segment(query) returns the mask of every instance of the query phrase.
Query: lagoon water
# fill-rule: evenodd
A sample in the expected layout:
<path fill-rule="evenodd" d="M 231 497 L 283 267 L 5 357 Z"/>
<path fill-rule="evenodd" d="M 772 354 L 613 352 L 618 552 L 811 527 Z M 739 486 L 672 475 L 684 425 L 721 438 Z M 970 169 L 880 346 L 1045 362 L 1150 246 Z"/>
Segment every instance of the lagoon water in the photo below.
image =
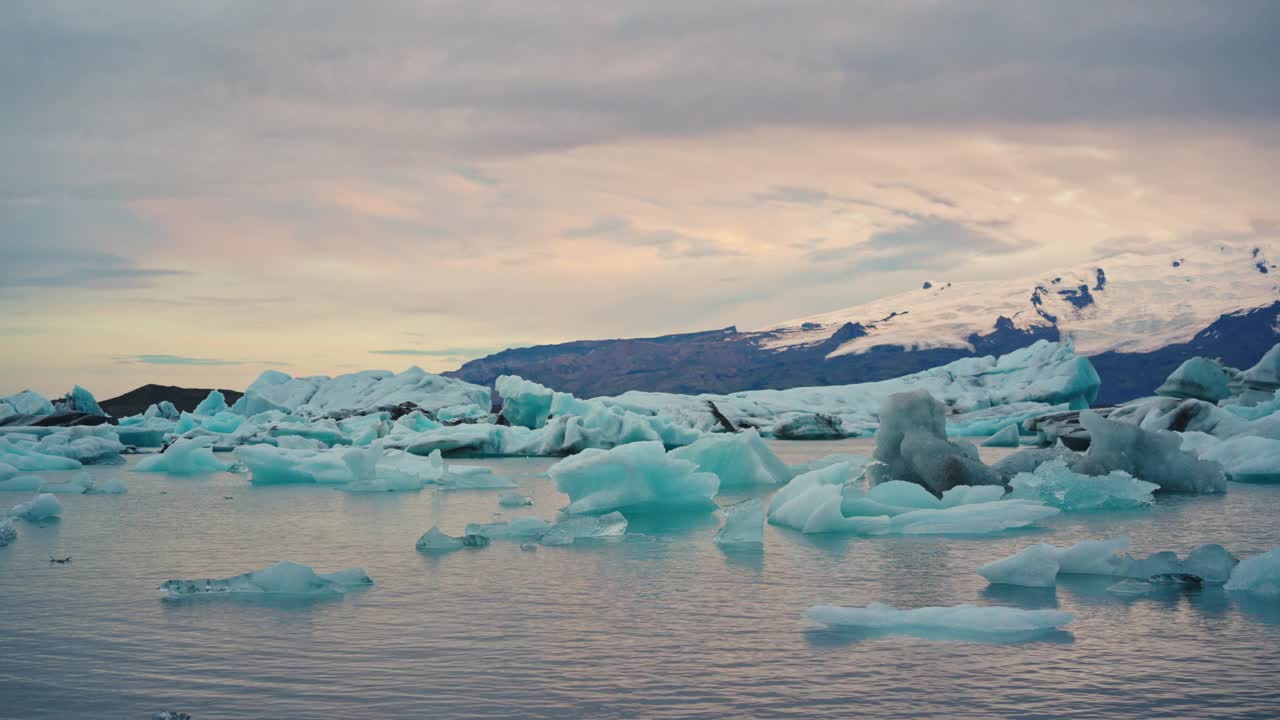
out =
<path fill-rule="evenodd" d="M 435 557 L 417 553 L 413 542 L 433 524 L 458 535 L 465 524 L 531 514 L 552 520 L 565 499 L 541 473 L 553 459 L 470 460 L 514 477 L 535 501 L 533 508 L 499 508 L 497 490 L 365 495 L 312 486 L 251 487 L 245 475 L 186 478 L 131 473 L 126 466 L 90 468 L 99 482 L 120 473 L 130 488 L 124 496 L 62 496 L 64 518 L 43 526 L 18 522 L 19 539 L 0 551 L 0 718 L 147 718 L 156 710 L 182 710 L 197 720 L 228 718 L 994 718 L 1280 718 L 1280 602 L 1206 589 L 1126 599 L 1105 592 L 1109 579 L 1065 579 L 1049 590 L 990 587 L 973 569 L 1036 541 L 1061 544 L 1131 533 L 1134 552 L 1187 549 L 1216 541 L 1242 557 L 1280 546 L 1280 487 L 1232 484 L 1224 497 L 1162 497 L 1154 509 L 1140 512 L 1064 515 L 1043 523 L 1044 529 L 989 537 L 863 538 L 808 536 L 768 525 L 763 550 L 725 552 L 711 542 L 719 516 L 675 519 L 632 517 L 627 539 L 525 551 L 511 541 Z M 813 604 L 862 605 L 878 601 L 902 607 L 971 603 L 1065 610 L 1076 617 L 1066 632 L 1019 645 L 864 636 L 814 627 L 800 613 Z M 155 588 L 166 579 L 227 576 L 267 566 L 283 558 L 323 571 L 364 566 L 377 585 L 337 600 L 207 598 L 163 601 Z M 787 462 L 799 462 L 834 451 L 870 453 L 867 440 L 773 444 Z M 0 493 L 5 508 L 28 498 L 30 493 Z M 69 566 L 50 565 L 49 555 L 74 557 Z M 723 505 L 747 496 L 718 497 Z"/>

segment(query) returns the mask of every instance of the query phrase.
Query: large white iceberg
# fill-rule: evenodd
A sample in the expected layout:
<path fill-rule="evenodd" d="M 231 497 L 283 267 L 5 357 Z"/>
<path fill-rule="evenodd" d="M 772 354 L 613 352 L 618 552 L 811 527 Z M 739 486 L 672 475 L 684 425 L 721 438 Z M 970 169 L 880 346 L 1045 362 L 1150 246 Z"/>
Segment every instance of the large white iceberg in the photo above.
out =
<path fill-rule="evenodd" d="M 433 374 L 414 367 L 397 374 L 381 370 L 369 370 L 330 378 L 321 376 L 296 378 L 274 370 L 267 370 L 247 388 L 245 394 L 232 407 L 233 412 L 246 416 L 274 410 L 309 418 L 349 416 L 408 406 L 433 413 L 446 408 L 473 407 L 482 415 L 490 411 L 490 394 L 488 388 Z"/>
<path fill-rule="evenodd" d="M 13 506 L 8 512 L 8 516 L 33 522 L 55 519 L 60 517 L 63 509 L 61 503 L 54 494 L 42 493 L 27 502 Z"/>
<path fill-rule="evenodd" d="M 202 437 L 189 439 L 179 439 L 167 448 L 163 453 L 142 458 L 133 469 L 139 472 L 162 472 L 177 475 L 191 475 L 226 471 L 231 468 L 232 463 L 219 460 L 209 447 L 212 443 L 212 438 Z"/>
<path fill-rule="evenodd" d="M 803 613 L 805 618 L 828 627 L 857 629 L 881 633 L 897 633 L 937 639 L 1018 639 L 1056 630 L 1072 622 L 1073 616 L 1069 613 L 1053 610 L 1029 610 L 1009 607 L 964 605 L 945 607 L 926 607 L 911 609 L 900 609 L 881 603 L 873 603 L 865 607 L 812 606 Z"/>
<path fill-rule="evenodd" d="M 1123 510 L 1147 507 L 1154 503 L 1153 492 L 1159 488 L 1156 484 L 1138 480 L 1122 470 L 1117 470 L 1105 475 L 1091 476 L 1073 472 L 1062 457 L 1041 464 L 1033 472 L 1017 474 L 1010 482 L 1010 498 L 1032 500 L 1068 511 L 1102 511 Z"/>
<path fill-rule="evenodd" d="M 1280 598 L 1280 546 L 1266 553 L 1247 558 L 1236 565 L 1224 587 L 1228 590 L 1252 593 L 1263 596 Z"/>
<path fill-rule="evenodd" d="M 114 427 L 110 425 L 78 426 L 66 428 L 40 438 L 38 449 L 40 453 L 74 459 L 83 464 L 94 464 L 120 462 L 120 453 L 125 450 Z"/>
<path fill-rule="evenodd" d="M 564 510 L 571 514 L 593 514 L 619 510 L 642 511 L 685 510 L 712 510 L 716 507 L 712 499 L 718 491 L 720 479 L 712 473 L 698 472 L 693 462 L 669 457 L 661 442 L 642 442 L 624 445 L 608 450 L 589 449 L 560 461 L 548 470 L 548 474 L 556 483 L 559 490 L 569 496 L 571 502 Z"/>
<path fill-rule="evenodd" d="M 739 433 L 709 435 L 691 444 L 671 451 L 670 457 L 694 462 L 700 471 L 713 473 L 720 477 L 720 488 L 784 484 L 792 479 L 792 471 L 769 447 L 754 428 Z"/>
<path fill-rule="evenodd" d="M 374 582 L 363 570 L 357 568 L 325 574 L 316 573 L 312 567 L 288 561 L 281 561 L 268 568 L 221 579 L 168 580 L 158 588 L 169 598 L 177 598 L 248 594 L 252 595 L 269 594 L 324 597 L 341 595 L 351 591 L 371 586 Z"/>

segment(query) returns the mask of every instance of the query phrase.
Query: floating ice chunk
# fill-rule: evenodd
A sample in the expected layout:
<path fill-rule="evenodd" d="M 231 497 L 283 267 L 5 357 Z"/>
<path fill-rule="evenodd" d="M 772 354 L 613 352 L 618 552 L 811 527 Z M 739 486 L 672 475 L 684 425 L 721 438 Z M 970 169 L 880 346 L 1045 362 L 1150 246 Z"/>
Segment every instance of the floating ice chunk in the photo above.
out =
<path fill-rule="evenodd" d="M 443 488 L 453 490 L 464 490 L 501 489 L 517 487 L 517 483 L 508 478 L 495 475 L 490 468 L 479 466 L 470 466 L 450 465 L 440 483 Z"/>
<path fill-rule="evenodd" d="M 1252 367 L 1240 373 L 1230 384 L 1233 404 L 1249 406 L 1269 401 L 1280 387 L 1280 344 L 1276 344 Z"/>
<path fill-rule="evenodd" d="M 976 571 L 991 583 L 1016 585 L 1030 587 L 1050 587 L 1055 585 L 1057 575 L 1060 567 L 1059 562 L 1060 550 L 1052 545 L 1041 543 L 1029 546 L 1009 557 L 982 566 Z"/>
<path fill-rule="evenodd" d="M 1144 580 L 1130 579 L 1125 579 L 1106 588 L 1107 591 L 1118 595 L 1133 597 L 1145 595 L 1151 593 L 1156 587 Z"/>
<path fill-rule="evenodd" d="M 1206 544 L 1193 549 L 1182 563 L 1184 572 L 1201 578 L 1204 582 L 1217 584 L 1224 583 L 1229 579 L 1234 569 L 1240 561 L 1235 556 L 1220 545 L 1214 544 Z"/>
<path fill-rule="evenodd" d="M 1049 448 L 1026 448 L 1012 454 L 997 462 L 991 466 L 991 470 L 1002 483 L 1007 484 L 1012 478 L 1021 473 L 1031 473 L 1039 466 L 1051 460 L 1060 459 L 1065 461 L 1069 467 L 1082 460 L 1084 456 L 1060 446 Z"/>
<path fill-rule="evenodd" d="M 37 442 L 30 439 L 21 439 L 10 436 L 0 436 L 0 461 L 20 471 L 25 472 L 68 470 L 81 469 L 82 465 L 77 459 L 46 454 L 40 450 Z"/>
<path fill-rule="evenodd" d="M 119 461 L 119 454 L 126 448 L 119 441 L 115 429 L 109 425 L 77 426 L 61 430 L 41 438 L 38 450 L 43 454 L 75 459 L 83 464 L 90 464 Z"/>
<path fill-rule="evenodd" d="M 1280 483 L 1280 439 L 1276 439 L 1253 436 L 1231 437 L 1212 444 L 1197 453 L 1201 460 L 1216 462 L 1224 468 L 1230 480 L 1245 483 Z M 1189 444 L 1184 436 L 1182 448 L 1186 448 Z"/>
<path fill-rule="evenodd" d="M 10 520 L 6 518 L 0 518 L 0 547 L 4 547 L 16 540 L 17 536 L 17 532 Z"/>
<path fill-rule="evenodd" d="M 422 488 L 426 484 L 439 483 L 445 478 L 446 465 L 438 451 L 424 458 L 397 450 L 384 451 L 377 465 L 376 476 L 379 483 L 384 485 L 386 490 L 394 489 L 413 490 Z"/>
<path fill-rule="evenodd" d="M 1034 500 L 1067 511 L 1111 511 L 1148 507 L 1154 503 L 1153 492 L 1158 489 L 1157 485 L 1139 480 L 1120 470 L 1114 471 L 1106 475 L 1092 476 L 1075 473 L 1068 468 L 1065 459 L 1059 458 L 1042 464 L 1031 473 L 1019 473 L 1010 482 L 1012 499 Z"/>
<path fill-rule="evenodd" d="M 500 494 L 499 501 L 499 505 L 505 507 L 513 507 L 530 506 L 534 504 L 532 497 L 516 492 L 508 492 Z"/>
<path fill-rule="evenodd" d="M 763 502 L 758 498 L 752 498 L 723 508 L 724 523 L 714 536 L 713 541 L 720 545 L 759 544 L 763 543 L 763 529 L 765 518 Z"/>
<path fill-rule="evenodd" d="M 571 544 L 580 539 L 614 538 L 624 536 L 629 523 L 622 514 L 616 511 L 597 517 L 572 517 L 558 522 L 549 528 L 540 540 L 543 545 L 564 545 Z"/>
<path fill-rule="evenodd" d="M 973 446 L 947 441 L 943 406 L 924 389 L 891 395 L 880 409 L 881 424 L 876 434 L 875 459 L 880 462 L 867 468 L 867 475 L 873 485 L 893 480 L 900 480 L 923 486 L 936 496 L 956 485 L 981 485 L 998 484 L 995 476 L 979 460 Z"/>
<path fill-rule="evenodd" d="M 790 501 L 800 497 L 815 487 L 823 485 L 841 485 L 848 482 L 854 470 L 850 463 L 841 461 L 799 474 L 774 494 L 770 502 L 769 513 L 770 522 L 773 522 L 773 517 Z M 795 522 L 781 522 L 777 523 L 800 529 L 808 515 L 806 514 Z"/>
<path fill-rule="evenodd" d="M 836 453 L 827 455 L 811 461 L 790 466 L 792 476 L 797 477 L 812 471 L 826 468 L 841 463 L 848 464 L 851 468 L 851 477 L 856 478 L 861 476 L 867 465 L 873 462 L 872 458 L 863 455 L 842 453 Z"/>
<path fill-rule="evenodd" d="M 65 395 L 61 403 L 63 408 L 68 411 L 82 413 L 86 415 L 101 416 L 108 415 L 99 405 L 91 392 L 77 384 L 73 387 L 72 391 Z"/>
<path fill-rule="evenodd" d="M 1180 449 L 1180 440 L 1176 434 L 1166 431 L 1147 431 L 1135 426 L 1109 420 L 1089 411 L 1081 412 L 1080 420 L 1092 437 L 1087 456 L 1072 467 L 1074 471 L 1090 475 L 1103 475 L 1120 469 L 1136 478 L 1157 484 L 1163 492 L 1220 493 L 1226 490 L 1226 476 L 1221 466 L 1216 463 L 1202 461 Z"/>
<path fill-rule="evenodd" d="M 540 539 L 551 527 L 551 523 L 541 519 L 532 517 L 519 517 L 508 522 L 488 523 L 476 523 L 468 524 L 465 528 L 465 535 L 469 536 L 474 535 L 482 536 L 491 539 L 523 539 L 527 538 Z"/>
<path fill-rule="evenodd" d="M 446 552 L 464 548 L 463 539 L 449 536 L 433 526 L 417 540 L 416 549 L 423 552 Z"/>
<path fill-rule="evenodd" d="M 881 603 L 873 603 L 865 607 L 814 606 L 804 612 L 804 617 L 816 623 L 839 628 L 853 628 L 884 633 L 898 633 L 928 638 L 949 639 L 979 638 L 986 639 L 1015 639 L 1053 631 L 1072 622 L 1073 616 L 1068 613 L 1052 610 L 1028 610 L 1010 607 L 963 605 L 947 607 L 927 607 L 912 609 L 900 609 Z"/>
<path fill-rule="evenodd" d="M 889 517 L 883 515 L 846 517 L 841 511 L 843 500 L 839 487 L 832 486 L 822 486 L 810 492 L 806 498 L 801 498 L 800 503 L 807 499 L 813 502 L 814 508 L 800 528 L 804 534 L 847 533 L 866 535 L 881 535 L 890 531 Z"/>
<path fill-rule="evenodd" d="M 1224 587 L 1232 591 L 1247 592 L 1269 597 L 1280 597 L 1280 546 L 1266 553 L 1247 558 L 1236 565 Z"/>
<path fill-rule="evenodd" d="M 890 518 L 890 531 L 896 534 L 910 535 L 931 534 L 989 534 L 1009 529 L 1029 526 L 1040 520 L 1059 514 L 1059 509 L 1024 500 L 1003 500 L 999 501 L 957 506 L 938 510 L 917 510 Z"/>
<path fill-rule="evenodd" d="M 212 437 L 189 438 L 178 439 L 162 453 L 141 459 L 133 469 L 139 472 L 163 472 L 176 475 L 190 475 L 228 471 L 232 463 L 219 460 L 209 447 L 213 441 Z"/>
<path fill-rule="evenodd" d="M 525 380 L 517 376 L 503 375 L 496 379 L 494 387 L 503 400 L 502 415 L 512 425 L 536 429 L 544 426 L 550 414 L 554 392 L 550 389 L 537 383 Z"/>
<path fill-rule="evenodd" d="M 1228 372 L 1217 360 L 1201 357 L 1194 357 L 1187 360 L 1174 371 L 1156 391 L 1156 395 L 1180 398 L 1192 398 L 1214 403 L 1226 399 L 1230 393 L 1227 385 L 1234 379 L 1235 371 Z"/>
<path fill-rule="evenodd" d="M 311 567 L 288 561 L 281 561 L 272 567 L 222 579 L 168 580 L 159 587 L 168 598 L 240 594 L 275 594 L 309 596 L 335 596 L 373 585 L 373 580 L 361 569 L 352 569 L 326 574 L 316 573 Z"/>
<path fill-rule="evenodd" d="M 41 489 L 44 484 L 44 479 L 38 476 L 32 475 L 19 475 L 0 482 L 0 491 L 37 491 Z"/>
<path fill-rule="evenodd" d="M 1017 424 L 1013 424 L 1005 427 L 989 437 L 981 443 L 985 447 L 1018 447 L 1022 441 Z"/>
<path fill-rule="evenodd" d="M 12 478 L 20 474 L 17 468 L 7 463 L 0 462 L 0 481 L 4 481 Z"/>
<path fill-rule="evenodd" d="M 843 420 L 840 416 L 821 413 L 803 412 L 785 412 L 777 416 L 769 430 L 770 434 L 778 439 L 801 440 L 836 439 L 856 435 L 857 431 L 851 431 L 845 427 Z"/>
<path fill-rule="evenodd" d="M 941 501 L 941 507 L 946 508 L 964 505 L 993 502 L 1000 500 L 1005 496 L 1005 488 L 999 485 L 971 486 L 959 485 L 949 490 L 944 492 Z"/>
<path fill-rule="evenodd" d="M 790 468 L 777 457 L 755 429 L 749 429 L 738 433 L 708 435 L 689 445 L 670 451 L 670 457 L 695 462 L 699 471 L 713 473 L 720 477 L 720 488 L 762 485 L 778 485 L 791 481 L 792 475 Z"/>
<path fill-rule="evenodd" d="M 177 426 L 175 422 L 169 419 L 161 417 L 147 417 L 133 416 L 122 420 L 120 425 L 116 427 L 117 436 L 120 443 L 137 447 L 163 447 L 165 435 L 175 432 Z M 126 422 L 135 418 L 137 422 Z M 177 414 L 175 409 L 175 419 Z"/>
<path fill-rule="evenodd" d="M 112 477 L 102 483 L 94 485 L 85 491 L 87 494 L 104 495 L 120 495 L 127 494 L 127 487 L 120 477 Z"/>
<path fill-rule="evenodd" d="M 556 483 L 559 490 L 569 496 L 571 502 L 564 510 L 571 514 L 592 514 L 620 510 L 650 511 L 679 509 L 708 511 L 717 508 L 712 500 L 719 488 L 719 478 L 711 473 L 697 472 L 694 462 L 670 458 L 660 442 L 640 442 L 620 446 L 610 450 L 589 449 L 559 462 L 548 470 L 548 474 Z"/>
<path fill-rule="evenodd" d="M 1123 558 L 1119 555 L 1129 547 L 1131 540 L 1127 535 L 1118 538 L 1094 541 L 1082 541 L 1064 549 L 1058 549 L 1059 574 L 1069 574 L 1114 575 L 1120 574 Z"/>
<path fill-rule="evenodd" d="M 0 419 L 7 417 L 41 417 L 53 414 L 54 410 L 52 403 L 48 399 L 33 391 L 26 390 L 0 399 Z"/>
<path fill-rule="evenodd" d="M 213 416 L 223 412 L 230 411 L 224 396 L 219 390 L 215 389 L 210 391 L 207 397 L 199 403 L 193 411 L 193 414 L 197 416 Z"/>
<path fill-rule="evenodd" d="M 311 450 L 290 450 L 263 444 L 239 447 L 236 451 L 237 458 L 249 469 L 252 485 L 304 483 L 345 484 L 351 481 L 350 471 L 336 453 Z"/>
<path fill-rule="evenodd" d="M 14 506 L 8 512 L 9 517 L 35 522 L 53 519 L 60 517 L 63 507 L 54 494 L 42 493 L 31 500 Z"/>
<path fill-rule="evenodd" d="M 91 492 L 95 485 L 93 477 L 90 473 L 81 471 L 61 482 L 44 482 L 39 486 L 39 491 L 57 494 L 82 494 Z"/>
<path fill-rule="evenodd" d="M 1214 404 L 1199 399 L 1182 399 L 1156 396 L 1133 400 L 1111 410 L 1107 415 L 1107 419 L 1125 424 L 1134 425 L 1148 431 L 1202 432 L 1219 437 L 1224 437 L 1244 433 L 1250 434 L 1250 423 Z"/>
<path fill-rule="evenodd" d="M 144 413 L 144 417 L 150 418 L 155 417 L 176 421 L 180 416 L 180 411 L 169 400 L 164 400 L 157 404 L 151 404 Z"/>
<path fill-rule="evenodd" d="M 1070 407 L 1066 404 L 1053 405 L 1044 403 L 1023 401 L 993 406 L 947 416 L 947 435 L 953 436 L 986 437 L 1002 432 L 1010 426 L 1014 426 L 1014 432 L 1018 432 L 1021 424 L 1030 419 L 1050 413 L 1067 411 Z"/>

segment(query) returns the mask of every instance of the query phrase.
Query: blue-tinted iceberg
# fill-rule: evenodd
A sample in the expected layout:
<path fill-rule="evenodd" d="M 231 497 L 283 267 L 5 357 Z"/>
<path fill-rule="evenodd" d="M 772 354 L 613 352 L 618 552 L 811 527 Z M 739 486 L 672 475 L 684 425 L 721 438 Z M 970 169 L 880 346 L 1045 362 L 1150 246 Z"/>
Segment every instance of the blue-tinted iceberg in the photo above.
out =
<path fill-rule="evenodd" d="M 33 419 L 50 415 L 54 412 L 53 404 L 47 399 L 34 391 L 26 390 L 0 399 L 0 425 L 7 424 L 19 418 L 28 418 Z"/>
<path fill-rule="evenodd" d="M 1051 587 L 1055 585 L 1059 567 L 1059 549 L 1051 545 L 1039 543 L 1027 547 L 1011 556 L 980 567 L 977 572 L 992 583 L 1034 587 Z"/>
<path fill-rule="evenodd" d="M 214 389 L 210 391 L 207 397 L 197 405 L 192 414 L 199 416 L 212 416 L 230 409 L 226 402 L 225 397 L 219 390 Z"/>
<path fill-rule="evenodd" d="M 719 489 L 719 478 L 712 473 L 698 472 L 693 462 L 669 457 L 661 442 L 639 442 L 620 446 L 610 450 L 589 449 L 559 462 L 548 470 L 548 474 L 556 483 L 559 490 L 569 496 L 571 502 L 564 510 L 571 514 L 593 514 L 621 510 L 641 511 L 688 510 L 714 510 L 716 506 L 712 499 Z"/>
<path fill-rule="evenodd" d="M 33 475 L 16 475 L 0 481 L 0 491 L 39 491 L 44 484 L 43 478 Z"/>
<path fill-rule="evenodd" d="M 1020 432 L 1017 425 L 1013 424 L 1005 427 L 992 435 L 982 442 L 983 447 L 1019 447 L 1021 440 Z"/>
<path fill-rule="evenodd" d="M 266 371 L 247 388 L 244 396 L 235 403 L 231 411 L 246 417 L 272 410 L 305 418 L 336 418 L 369 413 L 401 407 L 413 407 L 432 414 L 445 408 L 474 407 L 478 415 L 488 414 L 490 407 L 490 394 L 488 388 L 429 373 L 415 367 L 398 374 L 380 370 L 364 371 L 330 378 L 321 376 L 296 378 L 274 370 Z"/>
<path fill-rule="evenodd" d="M 532 497 L 516 492 L 508 492 L 500 494 L 499 501 L 499 505 L 503 507 L 515 507 L 530 506 L 534 504 Z"/>
<path fill-rule="evenodd" d="M 357 568 L 325 574 L 316 573 L 312 567 L 288 561 L 282 561 L 268 568 L 221 579 L 168 580 L 158 588 L 169 598 L 220 596 L 240 594 L 258 595 L 265 594 L 324 597 L 342 595 L 350 591 L 370 587 L 374 582 L 363 570 Z"/>
<path fill-rule="evenodd" d="M 876 433 L 875 463 L 867 468 L 867 476 L 873 485 L 895 480 L 921 485 L 937 496 L 957 485 L 983 485 L 998 484 L 997 478 L 978 458 L 977 450 L 972 445 L 948 441 L 946 434 L 944 407 L 925 390 L 890 395 L 880 410 L 880 426 Z"/>
<path fill-rule="evenodd" d="M 1148 431 L 1136 426 L 1107 419 L 1095 413 L 1086 411 L 1081 413 L 1080 420 L 1091 436 L 1091 442 L 1087 455 L 1071 468 L 1076 472 L 1092 475 L 1104 475 L 1119 470 L 1139 479 L 1156 484 L 1163 492 L 1196 493 L 1220 493 L 1226 491 L 1226 475 L 1221 465 L 1201 460 L 1181 449 L 1181 440 L 1177 434 L 1167 431 Z"/>
<path fill-rule="evenodd" d="M 139 472 L 162 472 L 177 475 L 192 475 L 226 471 L 231 468 L 232 463 L 219 460 L 209 447 L 212 443 L 212 437 L 179 439 L 167 448 L 163 453 L 142 458 L 133 469 Z"/>
<path fill-rule="evenodd" d="M 1224 587 L 1228 590 L 1251 593 L 1267 597 L 1280 598 L 1280 546 L 1266 553 L 1247 558 L 1236 565 Z"/>
<path fill-rule="evenodd" d="M 618 538 L 624 536 L 629 523 L 621 513 L 615 511 L 596 517 L 571 517 L 555 523 L 541 536 L 540 541 L 543 545 L 567 545 L 583 539 L 595 539 Z"/>
<path fill-rule="evenodd" d="M 1052 610 L 1028 610 L 1010 607 L 963 605 L 947 607 L 927 607 L 912 609 L 900 609 L 881 603 L 873 603 L 865 607 L 813 606 L 804 612 L 804 618 L 831 627 L 857 629 L 887 634 L 894 633 L 937 639 L 981 639 L 985 640 L 1018 639 L 1054 631 L 1072 622 L 1073 616 L 1069 613 Z"/>
<path fill-rule="evenodd" d="M 1186 399 L 1197 399 L 1216 404 L 1230 396 L 1228 384 L 1234 380 L 1237 372 L 1225 367 L 1217 360 L 1203 357 L 1192 357 L 1178 367 L 1156 391 L 1156 395 Z"/>
<path fill-rule="evenodd" d="M 82 463 L 76 459 L 44 453 L 34 438 L 10 435 L 0 437 L 0 462 L 23 472 L 67 470 L 75 470 L 82 468 Z"/>
<path fill-rule="evenodd" d="M 27 502 L 13 506 L 7 513 L 9 517 L 35 522 L 60 518 L 63 509 L 61 504 L 54 494 L 42 493 Z"/>
<path fill-rule="evenodd" d="M 125 449 L 114 427 L 109 425 L 77 426 L 64 429 L 45 436 L 40 439 L 38 449 L 40 453 L 74 459 L 84 464 L 116 463 L 121 462 L 120 455 Z"/>
<path fill-rule="evenodd" d="M 763 530 L 765 515 L 763 502 L 758 498 L 751 498 L 735 504 L 723 507 L 724 522 L 713 538 L 714 543 L 721 545 L 738 545 L 759 544 L 763 543 Z"/>
<path fill-rule="evenodd" d="M 72 391 L 66 394 L 60 402 L 61 410 L 67 412 L 82 413 L 86 415 L 101 416 L 108 415 L 99 405 L 91 392 L 77 384 L 73 387 Z"/>
<path fill-rule="evenodd" d="M 415 547 L 419 552 L 447 552 L 464 548 L 463 538 L 449 536 L 433 526 L 417 540 Z"/>
<path fill-rule="evenodd" d="M 1054 585 L 1058 574 L 1100 575 L 1145 580 L 1158 575 L 1192 575 L 1207 583 L 1219 584 L 1226 582 L 1237 562 L 1236 557 L 1219 545 L 1208 544 L 1195 547 L 1184 560 L 1175 553 L 1164 550 L 1140 559 L 1123 552 L 1131 544 L 1128 536 L 1114 539 L 1081 542 L 1067 548 L 1059 548 L 1046 544 L 1032 545 L 1011 556 L 980 567 L 977 572 L 993 583 L 1046 587 Z"/>
<path fill-rule="evenodd" d="M 494 388 L 503 400 L 502 415 L 511 425 L 535 429 L 544 427 L 551 412 L 554 391 L 537 383 L 525 380 L 517 376 L 504 375 L 497 377 Z"/>
<path fill-rule="evenodd" d="M 1058 458 L 1040 465 L 1033 472 L 1017 474 L 1010 482 L 1010 498 L 1036 501 L 1067 511 L 1112 511 L 1148 507 L 1154 503 L 1153 492 L 1158 489 L 1157 485 L 1134 478 L 1122 470 L 1116 470 L 1106 475 L 1090 476 L 1074 472 L 1069 468 L 1065 459 Z"/>
<path fill-rule="evenodd" d="M 1280 483 L 1280 439 L 1252 436 L 1240 436 L 1213 443 L 1197 454 L 1201 460 L 1217 463 L 1223 467 L 1230 480 L 1245 483 Z M 1187 443 L 1184 437 L 1184 448 Z"/>
<path fill-rule="evenodd" d="M 465 536 L 477 535 L 492 539 L 539 539 L 551 529 L 552 524 L 545 520 L 533 517 L 520 517 L 507 522 L 485 523 L 470 523 L 465 528 Z"/>
<path fill-rule="evenodd" d="M 714 473 L 720 478 L 720 488 L 742 487 L 784 484 L 792 479 L 792 470 L 776 456 L 754 428 L 739 433 L 708 435 L 691 444 L 671 451 L 670 457 L 695 462 L 699 471 Z"/>

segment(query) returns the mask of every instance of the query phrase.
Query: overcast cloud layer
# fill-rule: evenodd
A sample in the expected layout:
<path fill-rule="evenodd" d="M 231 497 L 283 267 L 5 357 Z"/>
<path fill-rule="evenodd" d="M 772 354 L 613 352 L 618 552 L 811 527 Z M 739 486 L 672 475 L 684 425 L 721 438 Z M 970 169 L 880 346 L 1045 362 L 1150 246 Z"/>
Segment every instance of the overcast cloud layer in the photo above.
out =
<path fill-rule="evenodd" d="M 694 3 L 7 2 L 0 20 L 0 395 L 27 387 L 53 394 L 78 381 L 104 397 L 145 382 L 241 387 L 267 366 L 302 375 L 415 364 L 439 370 L 507 345 L 768 324 L 936 281 L 1025 275 L 1131 245 L 1277 230 L 1273 190 L 1280 175 L 1279 5 L 1273 2 L 985 3 L 714 0 Z"/>

